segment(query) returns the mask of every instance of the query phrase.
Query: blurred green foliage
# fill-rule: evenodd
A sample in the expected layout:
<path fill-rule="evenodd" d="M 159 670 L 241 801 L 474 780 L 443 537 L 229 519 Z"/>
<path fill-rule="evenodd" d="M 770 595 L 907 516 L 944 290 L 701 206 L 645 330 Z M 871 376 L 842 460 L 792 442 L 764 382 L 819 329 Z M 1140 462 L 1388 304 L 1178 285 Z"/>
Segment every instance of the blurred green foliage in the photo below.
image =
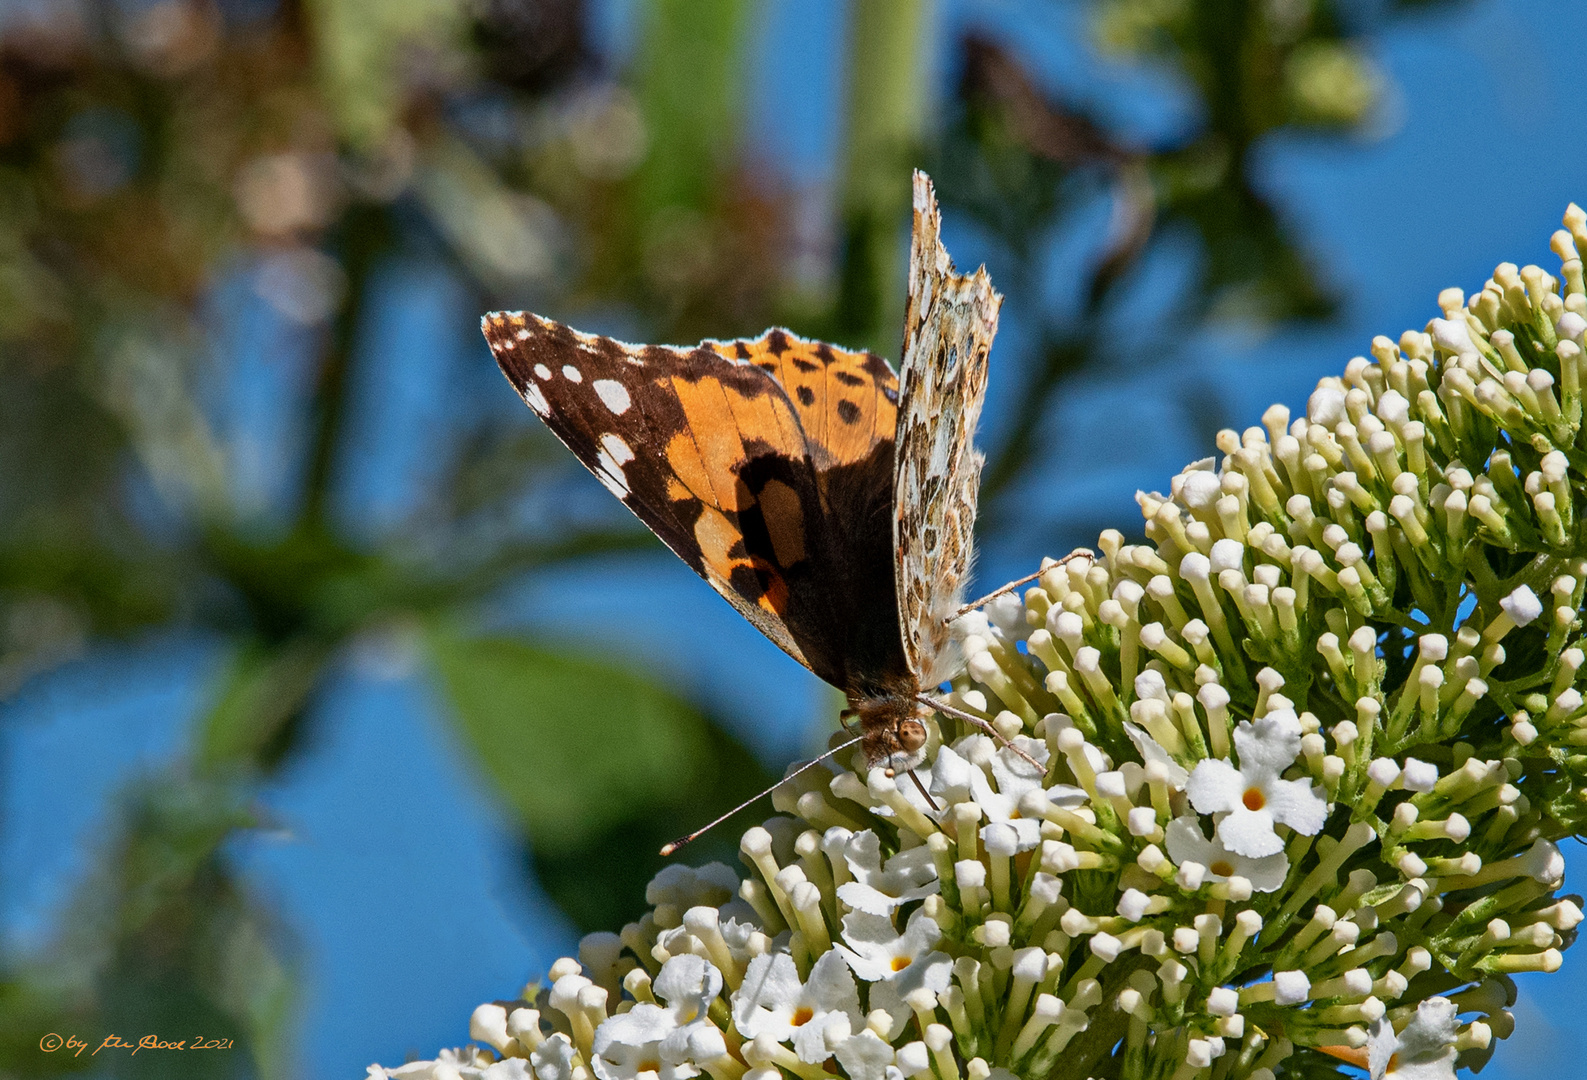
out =
<path fill-rule="evenodd" d="M 1155 331 L 1164 343 L 1204 321 L 1315 318 L 1331 310 L 1326 278 L 1249 174 L 1252 147 L 1280 127 L 1344 139 L 1369 124 L 1384 83 L 1370 61 L 1372 33 L 1403 4 L 1349 5 L 1329 0 L 1097 0 L 1087 6 L 1100 45 L 1183 77 L 1197 122 L 1163 146 L 1138 146 L 1044 89 L 1028 58 L 988 39 L 934 42 L 934 4 L 853 0 L 848 17 L 843 145 L 824 280 L 797 279 L 792 265 L 801 195 L 742 148 L 758 7 L 747 0 L 640 0 L 634 62 L 611 71 L 593 51 L 581 0 L 315 0 L 87 2 L 26 8 L 0 26 L 0 701 L 62 662 L 114 639 L 175 631 L 225 643 L 228 656 L 181 760 L 131 786 L 102 830 L 94 869 L 43 954 L 0 957 L 0 1077 L 36 1076 L 91 1063 L 36 1052 L 40 1030 L 191 1027 L 235 1040 L 243 1052 L 205 1061 L 205 1076 L 290 1076 L 296 977 L 293 938 L 234 870 L 226 841 L 254 824 L 253 797 L 309 746 L 320 692 L 356 642 L 408 627 L 484 776 L 523 829 L 525 858 L 578 926 L 611 928 L 639 908 L 657 847 L 763 783 L 766 770 L 698 709 L 651 684 L 646 673 L 475 629 L 479 606 L 528 574 L 653 541 L 630 521 L 557 515 L 552 494 L 587 480 L 525 414 L 459 407 L 432 486 L 402 522 L 372 538 L 332 513 L 348 450 L 359 353 L 381 267 L 401 258 L 440 260 L 477 294 L 477 308 L 529 306 L 561 316 L 617 311 L 657 341 L 751 333 L 777 321 L 896 355 L 910 166 L 933 169 L 949 213 L 973 217 L 998 249 L 997 283 L 1035 324 L 1026 354 L 1001 353 L 998 377 L 1021 387 L 987 478 L 988 527 L 1001 527 L 997 498 L 1049 451 L 1041 421 L 1062 381 L 1086 365 L 1132 363 L 1102 331 L 1138 264 L 1164 237 L 1194 237 L 1200 267 Z M 289 494 L 261 507 L 238 484 L 238 451 L 216 419 L 216 382 L 250 378 L 215 351 L 214 296 L 242 277 L 311 357 L 297 410 L 304 441 Z M 1089 271 L 1079 312 L 1040 311 L 1042 245 L 1099 196 L 1114 201 L 1116 226 Z M 926 110 L 930 49 L 948 49 L 962 81 L 935 116 Z M 127 1075 L 171 1075 L 171 1059 L 144 1056 L 109 1065 Z"/>

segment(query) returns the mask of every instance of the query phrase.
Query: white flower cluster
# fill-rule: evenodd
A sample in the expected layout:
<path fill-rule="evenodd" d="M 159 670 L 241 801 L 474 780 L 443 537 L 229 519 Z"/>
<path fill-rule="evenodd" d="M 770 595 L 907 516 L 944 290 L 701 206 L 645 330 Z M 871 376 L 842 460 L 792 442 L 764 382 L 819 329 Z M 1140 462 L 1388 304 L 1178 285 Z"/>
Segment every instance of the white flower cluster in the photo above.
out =
<path fill-rule="evenodd" d="M 1564 864 L 1553 841 L 1587 825 L 1587 704 L 1579 687 L 1587 548 L 1581 525 L 1587 449 L 1581 445 L 1587 215 L 1573 205 L 1554 243 L 1563 277 L 1504 264 L 1471 300 L 1449 289 L 1427 330 L 1384 339 L 1316 389 L 1302 418 L 1276 405 L 1245 433 L 1219 433 L 1221 455 L 1175 476 L 1169 495 L 1141 494 L 1146 543 L 1105 532 L 1099 551 L 1047 562 L 1033 585 L 955 623 L 968 665 L 950 700 L 1002 733 L 998 742 L 946 716 L 932 717 L 921 790 L 880 770 L 810 768 L 773 794 L 778 816 L 742 836 L 743 879 L 723 865 L 668 868 L 650 886 L 650 913 L 618 934 L 595 934 L 521 1000 L 477 1009 L 470 1035 L 488 1047 L 369 1074 L 413 1080 L 679 1080 L 705 1072 L 714 1080 L 1082 1078 L 1260 1080 L 1352 1063 L 1377 1080 L 1452 1080 L 1458 1066 L 1479 1066 L 1513 1028 L 1514 972 L 1556 970 L 1583 917 L 1579 899 L 1558 896 Z"/>

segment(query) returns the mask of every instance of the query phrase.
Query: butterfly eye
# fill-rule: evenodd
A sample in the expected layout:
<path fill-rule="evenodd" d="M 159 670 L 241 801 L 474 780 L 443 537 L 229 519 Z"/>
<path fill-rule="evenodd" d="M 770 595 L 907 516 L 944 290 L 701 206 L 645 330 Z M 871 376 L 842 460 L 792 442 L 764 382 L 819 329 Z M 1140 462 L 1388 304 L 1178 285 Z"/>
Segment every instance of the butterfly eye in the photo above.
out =
<path fill-rule="evenodd" d="M 896 736 L 901 747 L 907 752 L 912 753 L 922 747 L 926 743 L 927 735 L 925 726 L 917 720 L 906 720 L 900 722 L 896 730 Z"/>

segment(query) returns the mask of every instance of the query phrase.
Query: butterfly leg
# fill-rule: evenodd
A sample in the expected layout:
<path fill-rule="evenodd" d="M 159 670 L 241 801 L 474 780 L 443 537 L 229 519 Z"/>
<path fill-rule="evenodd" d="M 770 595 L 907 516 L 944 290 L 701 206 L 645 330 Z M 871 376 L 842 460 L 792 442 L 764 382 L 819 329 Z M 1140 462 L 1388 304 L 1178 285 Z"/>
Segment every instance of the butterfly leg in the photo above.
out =
<path fill-rule="evenodd" d="M 992 600 L 1033 580 L 1057 566 L 1062 566 L 1073 559 L 1083 556 L 1094 557 L 1094 552 L 1085 548 L 1078 548 L 1068 555 L 1033 573 L 1005 585 L 973 602 L 963 605 L 952 615 L 946 618 L 945 622 L 950 623 L 971 611 L 981 607 Z"/>
<path fill-rule="evenodd" d="M 840 725 L 846 734 L 853 734 L 854 730 L 848 723 L 848 718 L 859 715 L 859 710 L 852 708 L 845 708 L 839 712 Z"/>
<path fill-rule="evenodd" d="M 917 700 L 939 711 L 970 723 L 980 728 L 1003 745 L 1044 773 L 1045 767 L 1006 738 L 996 727 L 986 720 L 925 695 L 917 695 Z"/>

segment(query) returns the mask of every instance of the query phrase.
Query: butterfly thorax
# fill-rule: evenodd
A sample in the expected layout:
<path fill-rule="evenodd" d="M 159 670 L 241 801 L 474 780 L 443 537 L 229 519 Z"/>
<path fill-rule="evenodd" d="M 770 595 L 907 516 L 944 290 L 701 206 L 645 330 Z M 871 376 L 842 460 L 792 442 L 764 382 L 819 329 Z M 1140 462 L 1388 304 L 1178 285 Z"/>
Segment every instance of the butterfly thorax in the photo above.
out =
<path fill-rule="evenodd" d="M 861 745 L 868 767 L 882 766 L 896 773 L 916 768 L 924 762 L 927 733 L 922 717 L 926 711 L 916 697 L 918 690 L 911 679 L 907 683 L 901 680 L 895 685 L 848 692 L 849 708 L 845 713 L 857 719 L 863 740 Z"/>

